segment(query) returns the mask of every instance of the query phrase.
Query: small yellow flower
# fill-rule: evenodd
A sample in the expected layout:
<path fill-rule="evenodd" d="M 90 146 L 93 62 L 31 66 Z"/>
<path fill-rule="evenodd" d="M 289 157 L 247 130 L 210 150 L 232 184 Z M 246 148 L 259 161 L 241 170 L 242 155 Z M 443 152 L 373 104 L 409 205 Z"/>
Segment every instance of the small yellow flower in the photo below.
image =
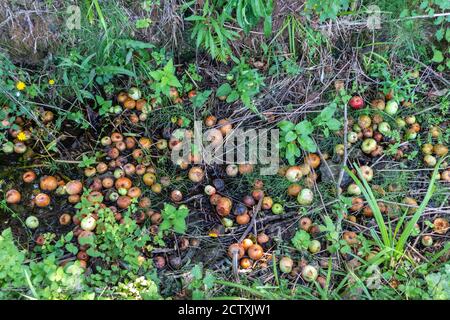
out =
<path fill-rule="evenodd" d="M 18 133 L 17 138 L 20 141 L 26 141 L 27 139 L 27 135 L 22 131 Z"/>
<path fill-rule="evenodd" d="M 16 86 L 17 90 L 22 91 L 26 88 L 26 84 L 24 82 L 20 81 L 19 80 L 16 84 Z"/>
<path fill-rule="evenodd" d="M 218 234 L 214 232 L 210 232 L 209 235 L 211 237 L 217 238 L 218 236 Z"/>
<path fill-rule="evenodd" d="M 48 83 L 50 84 L 48 85 L 54 85 L 55 84 L 55 80 L 53 79 L 49 79 Z"/>

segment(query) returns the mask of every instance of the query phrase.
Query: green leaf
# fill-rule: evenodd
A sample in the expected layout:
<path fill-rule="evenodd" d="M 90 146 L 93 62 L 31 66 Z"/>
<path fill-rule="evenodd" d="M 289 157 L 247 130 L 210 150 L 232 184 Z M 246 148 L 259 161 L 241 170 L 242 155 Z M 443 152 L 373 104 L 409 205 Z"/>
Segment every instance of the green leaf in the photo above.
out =
<path fill-rule="evenodd" d="M 206 91 L 198 93 L 197 94 L 196 96 L 191 99 L 194 108 L 198 108 L 204 105 L 204 104 L 213 91 L 211 90 L 206 90 Z"/>
<path fill-rule="evenodd" d="M 297 250 L 306 250 L 308 247 L 311 241 L 311 237 L 309 233 L 303 230 L 300 230 L 296 232 L 294 236 L 291 240 L 292 243 Z"/>
<path fill-rule="evenodd" d="M 272 31 L 272 16 L 270 15 L 268 16 L 266 16 L 264 20 L 264 27 L 263 25 L 264 36 L 268 38 L 271 35 Z"/>
<path fill-rule="evenodd" d="M 75 255 L 76 254 L 78 253 L 78 248 L 73 244 L 71 243 L 69 243 L 65 245 L 65 249 L 69 252 Z"/>
<path fill-rule="evenodd" d="M 296 130 L 297 134 L 306 135 L 310 135 L 314 130 L 314 128 L 310 121 L 307 120 L 303 120 L 295 126 L 295 132 Z"/>
<path fill-rule="evenodd" d="M 136 20 L 136 21 L 135 25 L 137 29 L 144 29 L 149 27 L 152 21 L 151 19 L 147 18 L 142 18 L 144 19 L 140 19 Z"/>
<path fill-rule="evenodd" d="M 208 272 L 207 272 L 203 280 L 203 284 L 205 285 L 206 289 L 210 289 L 213 288 L 214 284 L 216 279 L 212 273 Z"/>
<path fill-rule="evenodd" d="M 171 75 L 167 77 L 168 81 L 167 84 L 173 87 L 178 87 L 178 88 L 182 87 L 181 83 L 179 81 L 174 75 Z"/>
<path fill-rule="evenodd" d="M 436 49 L 433 49 L 433 54 L 432 61 L 438 63 L 440 63 L 444 61 L 444 57 L 441 51 Z"/>
<path fill-rule="evenodd" d="M 323 121 L 325 122 L 332 118 L 335 112 L 337 107 L 336 103 L 332 103 L 331 105 L 324 108 L 316 119 L 318 118 Z"/>
<path fill-rule="evenodd" d="M 292 122 L 285 120 L 282 121 L 278 123 L 278 126 L 283 132 L 287 132 L 294 129 L 295 126 L 294 125 Z"/>
<path fill-rule="evenodd" d="M 173 222 L 174 231 L 178 233 L 185 233 L 187 227 L 186 224 L 185 220 L 180 218 L 181 219 L 175 219 Z"/>
<path fill-rule="evenodd" d="M 196 15 L 191 15 L 193 16 L 190 16 L 186 18 L 183 19 L 186 21 L 205 21 L 206 19 L 204 17 Z"/>
<path fill-rule="evenodd" d="M 290 165 L 295 165 L 295 157 L 293 153 L 291 151 L 287 150 L 286 153 L 286 158 L 288 161 Z"/>
<path fill-rule="evenodd" d="M 126 75 L 130 77 L 136 77 L 136 74 L 133 72 L 122 67 L 116 66 L 103 66 L 101 67 L 97 67 L 96 70 L 97 74 L 102 74 L 100 75 L 106 74 L 110 75 L 121 74 Z"/>
<path fill-rule="evenodd" d="M 173 59 L 170 59 L 164 67 L 163 69 L 165 73 L 170 74 L 174 74 L 175 70 L 175 68 L 173 64 Z"/>
<path fill-rule="evenodd" d="M 329 129 L 333 131 L 336 131 L 340 129 L 341 125 L 340 121 L 334 118 L 332 118 L 328 120 L 326 124 Z"/>
<path fill-rule="evenodd" d="M 435 34 L 437 40 L 440 41 L 444 38 L 444 28 L 441 28 L 437 30 Z"/>
<path fill-rule="evenodd" d="M 154 45 L 150 43 L 137 40 L 127 39 L 118 39 L 117 42 L 120 46 L 125 46 L 126 48 L 139 49 L 151 49 L 156 47 Z"/>
<path fill-rule="evenodd" d="M 305 151 L 312 152 L 316 152 L 317 150 L 316 144 L 315 143 L 311 137 L 307 135 L 300 135 L 297 140 L 300 145 Z"/>
<path fill-rule="evenodd" d="M 227 96 L 231 93 L 232 89 L 229 83 L 224 83 L 218 88 L 216 92 L 216 96 L 220 97 L 223 96 Z"/>
<path fill-rule="evenodd" d="M 286 142 L 291 142 L 297 139 L 297 134 L 295 132 L 291 131 L 290 131 L 286 134 L 285 139 Z"/>
<path fill-rule="evenodd" d="M 203 276 L 203 269 L 201 265 L 200 264 L 196 264 L 191 270 L 191 273 L 195 280 L 201 280 Z"/>
<path fill-rule="evenodd" d="M 239 98 L 239 93 L 235 90 L 233 90 L 228 96 L 226 100 L 227 103 L 231 103 L 237 101 Z"/>
<path fill-rule="evenodd" d="M 92 247 L 91 247 L 85 252 L 91 257 L 99 257 L 103 255 L 98 251 L 96 250 Z"/>

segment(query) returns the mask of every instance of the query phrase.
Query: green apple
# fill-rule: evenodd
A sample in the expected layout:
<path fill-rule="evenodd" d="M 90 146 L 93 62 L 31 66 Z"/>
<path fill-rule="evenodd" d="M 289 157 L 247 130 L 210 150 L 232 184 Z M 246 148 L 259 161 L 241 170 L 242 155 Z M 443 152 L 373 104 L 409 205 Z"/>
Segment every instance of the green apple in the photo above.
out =
<path fill-rule="evenodd" d="M 387 114 L 391 115 L 395 115 L 397 113 L 398 109 L 398 104 L 397 102 L 393 100 L 389 100 L 386 104 L 385 110 L 384 110 Z"/>
<path fill-rule="evenodd" d="M 377 141 L 372 138 L 368 138 L 364 140 L 361 146 L 362 151 L 367 154 L 369 154 L 376 150 L 377 146 Z"/>
<path fill-rule="evenodd" d="M 36 229 L 39 225 L 39 221 L 38 218 L 32 215 L 26 218 L 28 219 L 25 220 L 25 224 L 28 228 L 32 229 Z"/>

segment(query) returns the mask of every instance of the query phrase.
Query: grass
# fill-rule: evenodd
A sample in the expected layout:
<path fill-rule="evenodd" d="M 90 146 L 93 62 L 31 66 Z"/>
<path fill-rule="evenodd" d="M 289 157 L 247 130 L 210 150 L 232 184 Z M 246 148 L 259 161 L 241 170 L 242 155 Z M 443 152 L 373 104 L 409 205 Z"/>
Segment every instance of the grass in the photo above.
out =
<path fill-rule="evenodd" d="M 378 205 L 375 197 L 369 184 L 363 177 L 360 169 L 355 163 L 354 166 L 359 176 L 359 178 L 346 167 L 346 171 L 355 182 L 361 190 L 369 205 L 372 210 L 379 230 L 381 234 L 381 240 L 378 236 L 372 229 L 371 234 L 374 239 L 382 250 L 392 259 L 396 260 L 405 257 L 405 248 L 407 240 L 411 235 L 416 224 L 418 222 L 432 197 L 435 189 L 435 183 L 437 179 L 438 171 L 445 158 L 442 158 L 436 165 L 432 174 L 426 194 L 420 205 L 409 220 L 400 234 L 399 233 L 406 219 L 408 210 L 406 210 L 398 222 L 394 230 L 386 226 L 386 223 Z"/>

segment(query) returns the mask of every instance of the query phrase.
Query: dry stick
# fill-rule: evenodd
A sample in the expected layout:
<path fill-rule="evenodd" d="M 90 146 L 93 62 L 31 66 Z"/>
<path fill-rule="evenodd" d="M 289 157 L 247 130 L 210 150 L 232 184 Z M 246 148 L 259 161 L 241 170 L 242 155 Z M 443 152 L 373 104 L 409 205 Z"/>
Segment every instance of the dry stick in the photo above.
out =
<path fill-rule="evenodd" d="M 340 186 L 342 182 L 344 174 L 344 169 L 346 165 L 348 158 L 348 140 L 347 142 L 348 121 L 347 104 L 345 104 L 344 109 L 344 155 L 343 164 L 339 174 L 338 181 L 336 186 L 337 190 L 337 194 L 339 195 L 343 192 L 340 188 Z"/>
<path fill-rule="evenodd" d="M 239 240 L 239 243 L 241 243 L 245 238 L 248 234 L 256 221 L 256 218 L 258 213 L 261 209 L 262 203 L 263 198 L 261 198 L 258 203 L 255 210 L 255 207 L 253 215 L 252 220 L 247 228 L 242 235 Z M 256 231 L 256 226 L 255 228 L 255 233 Z M 255 235 L 256 237 L 256 234 Z"/>

